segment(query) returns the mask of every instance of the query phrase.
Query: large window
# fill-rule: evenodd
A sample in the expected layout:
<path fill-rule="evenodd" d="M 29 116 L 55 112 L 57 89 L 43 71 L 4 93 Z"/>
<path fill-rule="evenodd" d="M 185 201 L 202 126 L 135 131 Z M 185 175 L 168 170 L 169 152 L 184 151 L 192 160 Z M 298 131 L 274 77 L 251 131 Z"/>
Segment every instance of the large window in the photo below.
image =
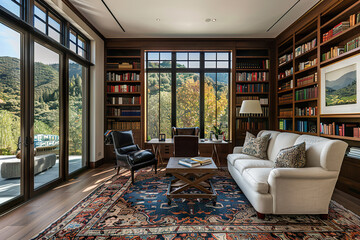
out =
<path fill-rule="evenodd" d="M 0 2 L 0 6 L 4 8 L 13 14 L 19 17 L 22 17 L 23 15 L 23 0 L 1 0 Z"/>
<path fill-rule="evenodd" d="M 227 51 L 217 52 L 161 52 L 147 51 L 146 56 L 147 100 L 147 138 L 149 139 L 158 137 L 160 133 L 165 133 L 167 137 L 171 137 L 171 127 L 200 127 L 201 137 L 208 137 L 214 125 L 221 127 L 228 139 L 229 117 L 229 90 L 231 58 L 231 53 Z"/>
<path fill-rule="evenodd" d="M 61 20 L 52 13 L 44 6 L 37 2 L 35 2 L 34 5 L 34 27 L 55 40 L 60 43 L 62 42 L 62 31 L 61 27 L 62 23 Z"/>
<path fill-rule="evenodd" d="M 74 28 L 70 28 L 69 35 L 69 48 L 76 53 L 84 58 L 87 58 L 87 45 L 88 47 L 87 40 L 84 38 L 86 37 L 81 36 Z"/>

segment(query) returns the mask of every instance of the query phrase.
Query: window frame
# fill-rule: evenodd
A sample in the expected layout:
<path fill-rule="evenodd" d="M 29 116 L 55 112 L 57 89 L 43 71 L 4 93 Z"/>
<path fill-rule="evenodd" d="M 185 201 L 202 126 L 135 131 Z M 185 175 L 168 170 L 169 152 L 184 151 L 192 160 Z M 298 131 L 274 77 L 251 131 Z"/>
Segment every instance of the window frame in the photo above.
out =
<path fill-rule="evenodd" d="M 89 59 L 89 51 L 90 41 L 79 31 L 73 26 L 70 24 L 68 31 L 67 43 L 66 45 L 70 50 L 74 52 L 81 57 L 86 58 L 84 59 Z M 84 48 L 79 45 L 79 38 L 82 38 L 84 41 L 85 46 Z M 76 39 L 74 40 L 77 42 L 72 41 L 70 35 L 72 31 L 76 34 L 74 35 Z M 75 44 L 76 49 L 75 51 L 70 48 L 70 44 L 72 43 Z M 85 52 L 85 56 L 79 54 L 79 49 L 83 50 Z"/>
<path fill-rule="evenodd" d="M 232 50 L 177 50 L 167 51 L 145 50 L 145 70 L 146 78 L 145 80 L 147 85 L 148 77 L 148 73 L 155 73 L 159 74 L 164 73 L 171 73 L 171 94 L 172 98 L 171 103 L 171 125 L 177 127 L 176 118 L 176 73 L 199 73 L 200 81 L 200 107 L 199 111 L 200 117 L 199 121 L 200 123 L 200 137 L 203 138 L 205 137 L 205 118 L 204 120 L 205 112 L 205 106 L 204 89 L 205 73 L 228 73 L 228 89 L 227 97 L 228 101 L 227 105 L 228 113 L 228 124 L 227 128 L 228 132 L 227 138 L 230 139 L 231 138 L 230 133 L 231 126 L 230 105 L 231 100 L 230 97 L 230 92 L 232 87 L 231 83 L 232 83 L 231 73 L 232 69 Z M 176 55 L 178 53 L 187 53 L 187 60 L 179 60 L 182 61 L 187 61 L 188 63 L 191 61 L 200 61 L 199 68 L 178 68 L 177 63 L 178 61 Z M 171 64 L 172 68 L 161 68 L 160 65 L 161 61 L 160 54 L 160 53 L 164 52 L 172 52 Z M 216 53 L 216 59 L 214 60 L 216 64 L 215 68 L 205 68 L 205 53 Z M 228 61 L 228 68 L 217 68 L 217 53 L 228 53 L 228 60 L 218 60 L 221 61 Z M 159 52 L 159 59 L 157 60 L 152 59 L 148 60 L 148 53 Z M 159 68 L 148 68 L 148 62 L 150 61 L 159 61 Z M 200 53 L 199 60 L 189 60 L 189 53 Z M 149 116 L 148 109 L 148 95 L 147 90 L 148 86 L 146 85 L 145 89 L 146 95 L 146 116 Z M 145 128 L 146 134 L 148 131 L 148 119 L 145 123 L 146 129 Z M 160 117 L 160 103 L 159 101 L 159 119 Z M 159 135 L 160 133 L 161 126 L 159 125 Z M 160 84 L 159 86 L 159 97 L 160 95 Z M 218 121 L 216 117 L 216 122 Z M 216 93 L 217 95 L 217 88 Z"/>
<path fill-rule="evenodd" d="M 25 10 L 24 10 L 26 6 L 27 0 L 20 0 L 20 3 L 15 0 L 8 0 L 19 6 L 20 10 L 19 16 L 15 14 L 6 8 L 0 5 L 0 9 L 3 9 L 14 16 L 16 16 L 18 18 L 23 19 L 21 20 L 25 19 Z"/>

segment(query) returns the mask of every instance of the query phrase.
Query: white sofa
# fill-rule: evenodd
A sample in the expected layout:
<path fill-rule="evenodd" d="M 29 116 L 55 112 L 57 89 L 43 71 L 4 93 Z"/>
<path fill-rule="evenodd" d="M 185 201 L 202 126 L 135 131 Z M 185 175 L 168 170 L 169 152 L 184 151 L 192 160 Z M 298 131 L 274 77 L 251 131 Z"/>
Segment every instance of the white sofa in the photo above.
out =
<path fill-rule="evenodd" d="M 331 140 L 321 137 L 274 131 L 260 131 L 258 136 L 270 133 L 271 135 L 267 151 L 268 160 L 260 159 L 241 153 L 242 147 L 235 147 L 233 153 L 227 156 L 228 165 L 228 169 L 233 178 L 246 196 L 257 212 L 259 218 L 264 218 L 266 214 L 320 214 L 322 218 L 327 218 L 329 204 L 334 190 L 347 146 L 347 143 L 339 140 Z M 306 166 L 303 168 L 274 168 L 274 161 L 279 151 L 284 148 L 298 144 L 304 142 L 306 145 Z"/>

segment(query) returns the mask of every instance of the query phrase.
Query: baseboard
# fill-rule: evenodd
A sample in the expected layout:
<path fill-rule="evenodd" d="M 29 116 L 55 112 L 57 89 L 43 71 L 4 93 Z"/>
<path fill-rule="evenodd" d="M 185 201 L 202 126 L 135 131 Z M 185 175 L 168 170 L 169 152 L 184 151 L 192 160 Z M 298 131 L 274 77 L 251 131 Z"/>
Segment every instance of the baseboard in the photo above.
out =
<path fill-rule="evenodd" d="M 103 163 L 104 165 L 105 159 L 103 158 L 95 162 L 90 162 L 90 168 L 96 168 L 102 165 Z"/>

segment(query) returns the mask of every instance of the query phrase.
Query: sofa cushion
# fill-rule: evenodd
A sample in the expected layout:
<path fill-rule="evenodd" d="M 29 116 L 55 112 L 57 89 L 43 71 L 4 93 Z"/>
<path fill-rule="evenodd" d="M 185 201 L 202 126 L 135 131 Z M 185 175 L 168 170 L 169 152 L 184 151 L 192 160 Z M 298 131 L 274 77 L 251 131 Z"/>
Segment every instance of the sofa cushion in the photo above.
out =
<path fill-rule="evenodd" d="M 269 144 L 268 155 L 268 159 L 274 162 L 275 162 L 275 159 L 280 150 L 294 145 L 295 141 L 299 138 L 300 135 L 292 133 L 282 133 L 278 134 L 274 142 L 270 145 Z"/>
<path fill-rule="evenodd" d="M 249 168 L 244 170 L 243 174 L 243 178 L 246 183 L 255 191 L 262 194 L 268 193 L 269 191 L 268 176 L 269 178 L 270 172 L 274 169 L 270 168 Z"/>
<path fill-rule="evenodd" d="M 234 167 L 242 174 L 245 169 L 252 168 L 273 168 L 274 164 L 274 162 L 267 160 L 262 160 L 260 159 L 256 160 L 252 160 L 244 159 L 235 162 Z"/>
<path fill-rule="evenodd" d="M 275 160 L 275 168 L 301 168 L 305 166 L 306 160 L 306 155 L 305 142 L 286 148 L 282 149 L 277 155 L 277 156 Z"/>
<path fill-rule="evenodd" d="M 263 136 L 256 138 L 257 137 L 253 137 L 247 131 L 247 135 L 248 141 L 244 143 L 243 150 L 242 148 L 242 153 L 246 154 L 263 159 L 266 159 L 267 157 L 267 149 L 269 140 L 271 135 L 270 134 L 262 135 Z"/>
<path fill-rule="evenodd" d="M 237 159 L 238 160 L 250 159 L 257 160 L 261 160 L 261 159 L 245 154 L 240 153 L 237 153 L 233 154 L 228 154 L 227 158 L 230 163 L 230 164 L 234 165 Z"/>

